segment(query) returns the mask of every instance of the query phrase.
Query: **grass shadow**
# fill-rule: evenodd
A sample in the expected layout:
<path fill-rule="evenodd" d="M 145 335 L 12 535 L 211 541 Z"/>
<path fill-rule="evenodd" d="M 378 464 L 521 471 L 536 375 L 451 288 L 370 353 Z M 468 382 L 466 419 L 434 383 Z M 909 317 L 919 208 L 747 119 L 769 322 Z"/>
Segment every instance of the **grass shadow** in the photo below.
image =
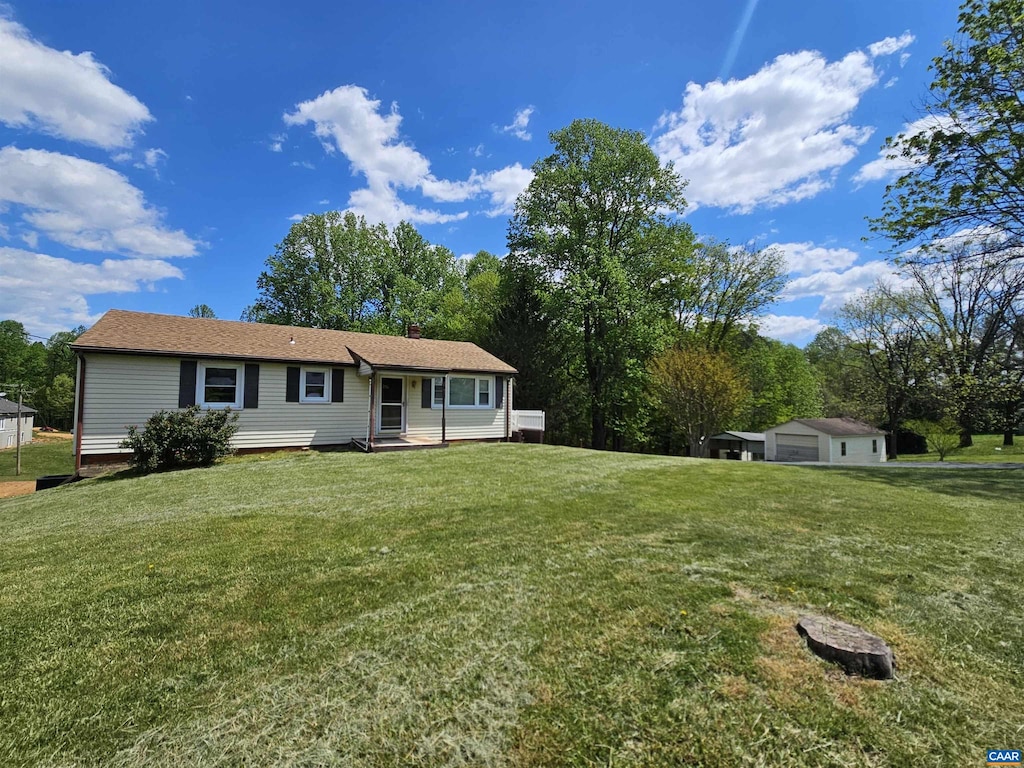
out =
<path fill-rule="evenodd" d="M 1010 498 L 1019 497 L 1024 489 L 1024 470 L 1016 468 L 994 469 L 915 467 L 909 465 L 905 467 L 833 467 L 821 466 L 807 467 L 808 470 L 835 474 L 853 480 L 869 482 L 900 489 L 913 488 L 949 496 L 1006 500 Z"/>

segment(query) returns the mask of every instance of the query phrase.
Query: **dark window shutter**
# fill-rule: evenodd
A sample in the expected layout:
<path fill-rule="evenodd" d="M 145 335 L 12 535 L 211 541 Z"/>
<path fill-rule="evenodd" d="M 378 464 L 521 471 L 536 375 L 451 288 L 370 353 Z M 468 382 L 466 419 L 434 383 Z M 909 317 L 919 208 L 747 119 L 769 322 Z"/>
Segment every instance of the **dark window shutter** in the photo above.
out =
<path fill-rule="evenodd" d="M 504 388 L 505 376 L 495 376 L 495 383 L 496 395 L 494 399 L 495 408 L 500 410 L 503 406 L 504 400 Z"/>
<path fill-rule="evenodd" d="M 300 367 L 287 366 L 286 385 L 286 402 L 299 402 L 300 374 Z"/>
<path fill-rule="evenodd" d="M 332 368 L 331 391 L 331 403 L 337 403 L 344 402 L 344 377 L 345 371 L 341 368 Z"/>
<path fill-rule="evenodd" d="M 424 408 L 432 408 L 433 392 L 433 378 L 422 378 L 421 407 Z"/>
<path fill-rule="evenodd" d="M 244 370 L 244 387 L 243 408 L 247 409 L 251 408 L 253 409 L 258 408 L 259 378 L 260 368 L 259 364 L 246 364 Z"/>
<path fill-rule="evenodd" d="M 196 404 L 197 375 L 197 361 L 193 360 L 183 360 L 180 362 L 179 385 L 179 393 L 178 408 L 184 408 L 189 407 Z"/>

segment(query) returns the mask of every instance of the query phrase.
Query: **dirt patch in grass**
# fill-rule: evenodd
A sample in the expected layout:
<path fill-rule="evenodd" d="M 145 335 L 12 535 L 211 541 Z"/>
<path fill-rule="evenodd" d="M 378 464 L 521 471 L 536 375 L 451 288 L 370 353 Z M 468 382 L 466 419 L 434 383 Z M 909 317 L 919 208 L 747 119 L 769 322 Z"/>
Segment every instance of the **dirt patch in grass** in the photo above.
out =
<path fill-rule="evenodd" d="M 36 484 L 34 480 L 27 481 L 10 481 L 0 482 L 0 498 L 6 498 L 34 493 Z"/>

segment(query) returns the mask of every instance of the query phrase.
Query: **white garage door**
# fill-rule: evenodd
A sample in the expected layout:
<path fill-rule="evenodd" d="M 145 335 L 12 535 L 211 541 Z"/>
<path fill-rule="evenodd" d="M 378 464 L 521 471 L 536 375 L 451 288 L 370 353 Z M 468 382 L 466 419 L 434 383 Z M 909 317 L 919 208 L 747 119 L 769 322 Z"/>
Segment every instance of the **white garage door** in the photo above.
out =
<path fill-rule="evenodd" d="M 814 436 L 787 434 L 776 434 L 776 461 L 819 461 L 818 437 Z"/>

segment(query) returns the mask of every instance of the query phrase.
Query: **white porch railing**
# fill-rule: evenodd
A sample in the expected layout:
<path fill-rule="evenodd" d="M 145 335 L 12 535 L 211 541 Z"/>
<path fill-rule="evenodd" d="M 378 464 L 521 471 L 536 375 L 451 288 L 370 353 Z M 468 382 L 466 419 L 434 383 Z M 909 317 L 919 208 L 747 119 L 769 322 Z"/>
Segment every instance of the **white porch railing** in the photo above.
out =
<path fill-rule="evenodd" d="M 513 410 L 511 414 L 511 426 L 513 431 L 523 430 L 544 431 L 545 427 L 545 412 L 540 410 Z"/>

